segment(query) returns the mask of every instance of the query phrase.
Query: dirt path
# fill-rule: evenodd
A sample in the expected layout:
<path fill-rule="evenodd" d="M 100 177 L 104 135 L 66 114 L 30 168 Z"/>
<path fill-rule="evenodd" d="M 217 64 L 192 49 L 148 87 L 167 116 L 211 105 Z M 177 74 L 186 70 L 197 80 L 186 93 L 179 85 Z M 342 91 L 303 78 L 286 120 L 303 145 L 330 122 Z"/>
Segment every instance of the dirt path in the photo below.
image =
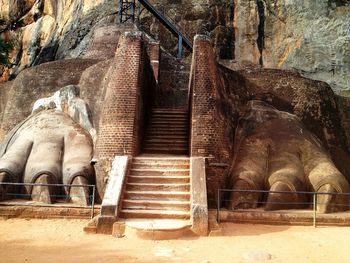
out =
<path fill-rule="evenodd" d="M 192 262 L 202 263 L 207 262 L 223 262 L 227 263 L 248 262 L 274 262 L 318 262 L 350 262 L 350 228 L 343 227 L 324 227 L 320 228 L 306 227 L 223 224 L 225 236 L 217 237 L 191 238 L 168 241 L 150 241 L 127 237 L 120 239 L 109 236 L 84 234 L 82 228 L 86 224 L 86 220 L 30 220 L 15 219 L 11 220 L 0 220 L 0 262 L 33 262 L 37 263 L 102 262 Z"/>

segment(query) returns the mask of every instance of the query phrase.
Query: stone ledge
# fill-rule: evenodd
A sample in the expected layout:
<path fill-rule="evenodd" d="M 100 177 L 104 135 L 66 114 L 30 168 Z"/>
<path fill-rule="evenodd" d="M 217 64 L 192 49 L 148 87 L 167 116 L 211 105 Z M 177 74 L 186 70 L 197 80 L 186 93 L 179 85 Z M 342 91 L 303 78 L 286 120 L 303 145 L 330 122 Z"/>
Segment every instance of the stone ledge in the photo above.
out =
<path fill-rule="evenodd" d="M 91 208 L 84 208 L 65 206 L 52 205 L 42 206 L 14 205 L 0 205 L 0 218 L 8 219 L 13 218 L 38 219 L 91 219 Z M 100 213 L 100 208 L 98 205 L 94 210 L 94 216 Z"/>
<path fill-rule="evenodd" d="M 313 225 L 313 210 L 289 210 L 269 211 L 265 211 L 262 209 L 255 209 L 243 210 L 229 211 L 221 208 L 220 213 L 220 223 L 224 222 L 241 223 L 267 224 L 280 225 L 302 225 L 309 226 Z M 316 214 L 316 225 L 341 226 L 350 226 L 350 211 L 346 212 L 327 214 Z M 210 214 L 214 213 L 216 215 L 217 210 L 210 210 Z"/>

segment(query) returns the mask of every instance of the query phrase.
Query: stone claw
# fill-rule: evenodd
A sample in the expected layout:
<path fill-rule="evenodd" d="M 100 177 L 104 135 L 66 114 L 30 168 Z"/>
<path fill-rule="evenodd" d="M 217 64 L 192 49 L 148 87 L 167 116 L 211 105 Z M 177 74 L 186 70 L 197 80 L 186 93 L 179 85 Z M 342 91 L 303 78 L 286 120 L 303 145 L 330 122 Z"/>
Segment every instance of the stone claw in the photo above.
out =
<path fill-rule="evenodd" d="M 260 193 L 248 192 L 239 192 L 238 190 L 254 190 L 254 188 L 247 182 L 243 180 L 238 180 L 235 184 L 233 188 L 233 190 L 237 190 L 237 191 L 232 192 L 230 199 L 229 208 L 230 209 L 248 209 L 255 208 L 258 206 L 258 202 L 261 194 Z"/>
<path fill-rule="evenodd" d="M 317 192 L 320 193 L 324 193 L 322 194 L 318 194 L 317 197 L 317 212 L 322 213 L 331 213 L 348 210 L 349 208 L 347 204 L 347 196 L 338 195 L 332 194 L 330 193 L 336 193 L 338 192 L 335 187 L 330 184 L 325 184 L 319 188 Z"/>
<path fill-rule="evenodd" d="M 291 209 L 301 208 L 301 207 L 305 206 L 302 201 L 303 201 L 304 197 L 297 194 L 296 194 L 294 189 L 286 183 L 281 181 L 277 181 L 271 186 L 270 191 L 268 195 L 267 202 L 265 208 L 266 211 L 280 210 Z M 291 192 L 289 193 L 283 193 L 285 192 Z M 280 193 L 275 193 L 277 192 L 282 192 Z"/>
<path fill-rule="evenodd" d="M 31 199 L 38 202 L 42 202 L 44 203 L 51 204 L 55 202 L 55 188 L 56 187 L 47 185 L 48 184 L 53 184 L 54 182 L 51 175 L 46 174 L 42 174 L 36 179 L 35 183 L 38 184 L 42 184 L 44 185 L 39 185 L 33 186 L 31 193 Z"/>
<path fill-rule="evenodd" d="M 70 191 L 69 194 L 71 202 L 77 204 L 84 206 L 88 206 L 90 203 L 90 191 L 89 187 L 84 187 L 82 186 L 87 185 L 88 185 L 88 181 L 85 177 L 81 176 L 76 176 L 72 182 L 72 185 L 81 185 L 82 187 L 74 187 L 70 187 Z"/>
<path fill-rule="evenodd" d="M 1 184 L 0 187 L 0 201 L 6 200 L 10 198 L 8 194 L 11 190 L 14 187 L 9 185 L 3 184 Z M 0 183 L 6 183 L 11 181 L 10 178 L 9 174 L 5 172 L 0 172 Z"/>

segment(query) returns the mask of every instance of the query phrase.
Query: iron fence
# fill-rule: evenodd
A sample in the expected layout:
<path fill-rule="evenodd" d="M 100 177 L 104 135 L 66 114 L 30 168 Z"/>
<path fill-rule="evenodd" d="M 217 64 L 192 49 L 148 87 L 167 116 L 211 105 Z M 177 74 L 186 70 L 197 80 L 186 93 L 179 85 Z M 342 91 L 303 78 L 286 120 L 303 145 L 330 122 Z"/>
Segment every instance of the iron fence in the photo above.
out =
<path fill-rule="evenodd" d="M 2 191 L 2 199 L 7 200 L 16 199 L 27 200 L 36 195 L 31 193 L 27 193 L 24 189 L 25 186 L 34 187 L 38 187 L 43 186 L 51 188 L 56 188 L 56 191 L 52 191 L 55 193 L 48 195 L 58 200 L 64 200 L 68 202 L 74 198 L 85 197 L 80 195 L 75 194 L 67 193 L 62 188 L 86 188 L 90 189 L 89 192 L 89 196 L 88 201 L 86 205 L 79 205 L 76 203 L 74 203 L 74 206 L 85 208 L 91 208 L 91 218 L 94 218 L 95 206 L 96 185 L 88 185 L 66 184 L 55 184 L 33 183 L 20 183 L 0 182 L 0 187 L 9 186 L 15 187 L 17 191 L 9 191 L 11 192 Z M 45 204 L 41 202 L 36 202 L 34 203 L 21 203 L 20 206 L 35 206 L 39 207 Z"/>
<path fill-rule="evenodd" d="M 247 211 L 251 212 L 252 210 L 247 208 L 253 208 L 271 206 L 284 207 L 279 209 L 270 209 L 274 211 L 292 209 L 298 209 L 302 208 L 312 214 L 313 226 L 316 227 L 318 207 L 327 206 L 327 211 L 346 211 L 350 210 L 350 202 L 326 202 L 325 198 L 329 200 L 339 199 L 338 201 L 342 199 L 350 200 L 350 193 L 326 192 L 317 192 L 295 191 L 294 192 L 288 191 L 279 191 L 257 190 L 244 190 L 218 189 L 216 203 L 217 201 L 217 220 L 220 224 L 220 211 L 222 206 L 224 206 L 231 211 Z M 258 197 L 252 198 L 250 202 L 248 197 L 243 203 L 243 208 L 238 208 L 230 207 L 230 203 L 233 201 L 232 194 L 237 193 L 248 195 L 258 195 Z M 268 200 L 267 195 L 280 195 L 282 198 L 278 198 L 282 201 L 274 201 Z M 287 201 L 283 201 L 283 197 L 290 196 L 298 197 L 291 201 Z"/>

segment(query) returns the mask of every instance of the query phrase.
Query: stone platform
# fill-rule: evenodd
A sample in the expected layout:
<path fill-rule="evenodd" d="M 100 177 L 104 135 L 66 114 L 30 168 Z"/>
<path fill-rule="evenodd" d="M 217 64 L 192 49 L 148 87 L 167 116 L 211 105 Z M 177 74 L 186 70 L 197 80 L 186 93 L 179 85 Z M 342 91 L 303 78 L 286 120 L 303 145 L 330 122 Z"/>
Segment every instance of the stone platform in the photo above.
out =
<path fill-rule="evenodd" d="M 313 226 L 313 217 L 314 215 L 312 210 L 289 210 L 269 211 L 265 211 L 262 209 L 253 209 L 241 210 L 229 211 L 225 209 L 220 209 L 220 223 L 226 222 L 239 223 L 265 224 L 278 225 L 298 225 Z M 350 226 L 350 211 L 346 212 L 341 212 L 337 213 L 327 214 L 316 213 L 316 226 Z M 217 215 L 217 210 L 213 209 L 209 212 L 212 218 Z"/>
<path fill-rule="evenodd" d="M 91 219 L 91 207 L 83 207 L 68 203 L 43 204 L 43 203 L 33 201 L 17 200 L 12 200 L 10 201 L 6 201 L 0 202 L 0 218 L 7 219 L 11 218 L 44 219 Z M 100 213 L 100 205 L 96 205 L 94 208 L 94 216 Z"/>
<path fill-rule="evenodd" d="M 182 237 L 189 235 L 193 235 L 193 233 L 190 229 L 192 225 L 190 221 L 186 220 L 152 219 L 129 219 L 122 223 L 125 225 L 125 230 L 124 234 L 128 237 L 135 237 L 148 240 L 165 240 L 174 239 Z M 113 230 L 116 230 L 115 226 Z M 118 233 L 114 233 L 115 236 Z M 120 221 L 116 224 L 121 223 Z"/>

